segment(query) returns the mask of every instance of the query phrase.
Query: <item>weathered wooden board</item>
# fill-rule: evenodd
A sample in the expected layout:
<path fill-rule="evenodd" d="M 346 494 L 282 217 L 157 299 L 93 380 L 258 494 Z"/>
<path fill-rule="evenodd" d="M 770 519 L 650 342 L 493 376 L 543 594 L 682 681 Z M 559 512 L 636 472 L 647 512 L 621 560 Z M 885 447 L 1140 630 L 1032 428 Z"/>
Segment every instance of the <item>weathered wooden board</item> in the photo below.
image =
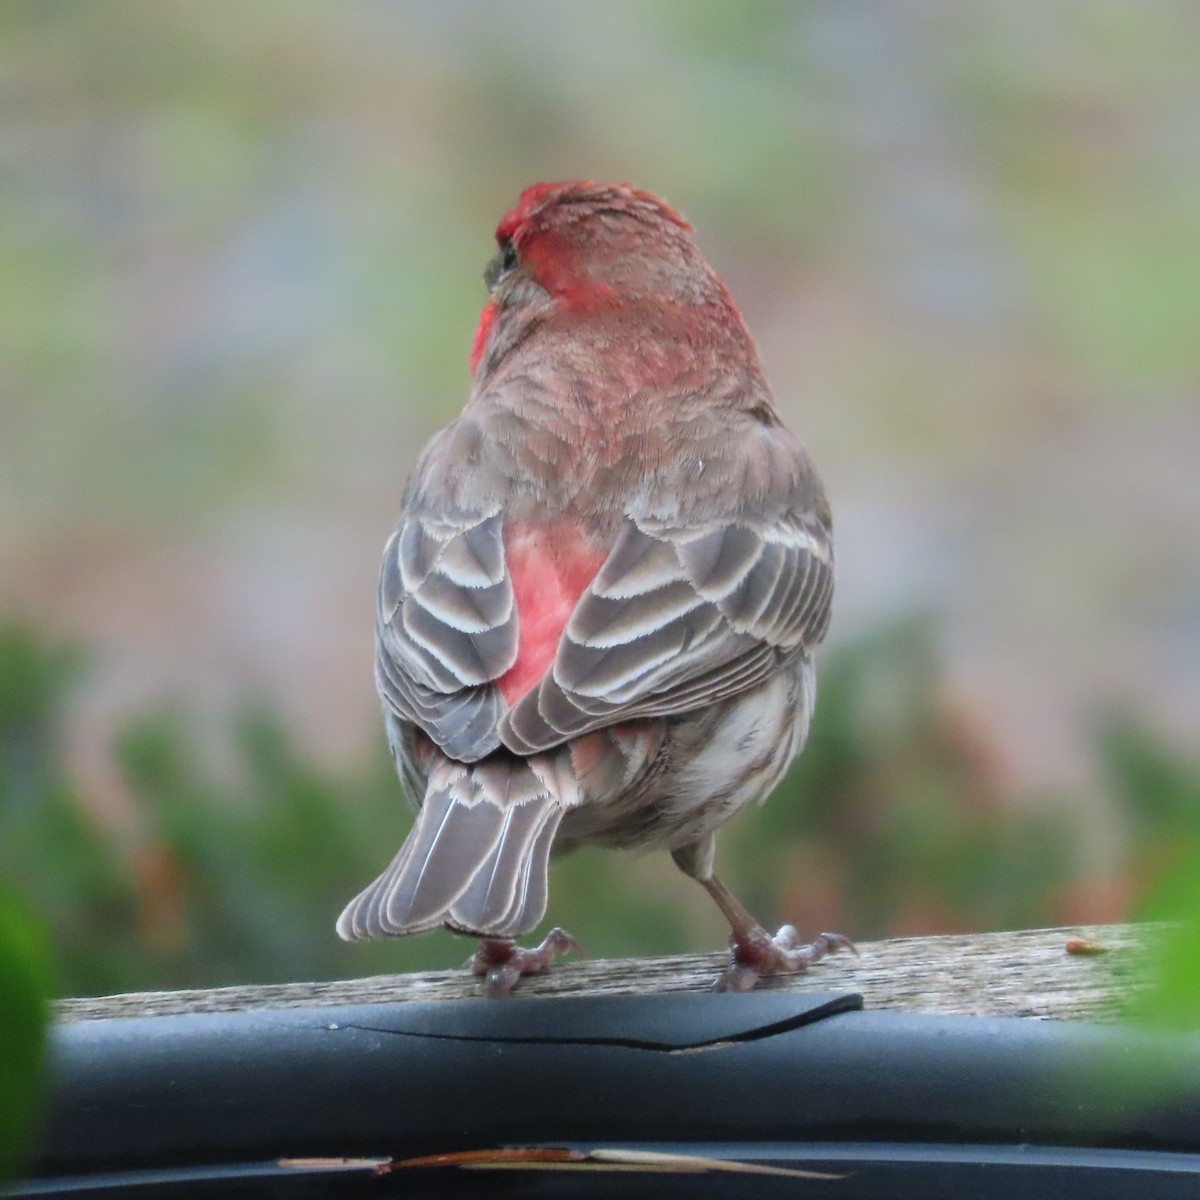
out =
<path fill-rule="evenodd" d="M 1105 1020 L 1114 1019 L 1124 998 L 1143 985 L 1146 963 L 1156 935 L 1155 928 L 1123 925 L 897 939 L 860 945 L 860 956 L 838 955 L 821 962 L 807 975 L 770 980 L 758 986 L 790 990 L 855 991 L 863 995 L 867 1006 L 940 1014 Z M 59 1021 L 272 1008 L 456 999 L 481 995 L 482 982 L 463 970 L 373 977 L 346 981 L 297 983 L 132 994 L 64 1000 L 56 1004 Z M 520 995 L 625 994 L 708 990 L 729 961 L 724 953 L 653 958 L 559 962 L 548 974 L 523 980 L 517 990 Z M 1071 953 L 1072 941 L 1104 948 L 1104 952 Z"/>

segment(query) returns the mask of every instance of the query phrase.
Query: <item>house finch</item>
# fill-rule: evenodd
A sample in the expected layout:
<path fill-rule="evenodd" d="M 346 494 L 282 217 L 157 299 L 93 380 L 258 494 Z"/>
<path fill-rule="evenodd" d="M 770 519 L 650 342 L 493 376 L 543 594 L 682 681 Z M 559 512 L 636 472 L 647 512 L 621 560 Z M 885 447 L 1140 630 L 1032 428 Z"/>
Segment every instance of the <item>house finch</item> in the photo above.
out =
<path fill-rule="evenodd" d="M 747 990 L 761 974 L 801 971 L 848 940 L 830 933 L 802 946 L 790 925 L 770 937 L 713 873 L 714 832 L 730 815 L 771 790 L 804 743 L 815 697 L 811 652 L 827 628 L 833 583 L 830 511 L 804 446 L 780 423 L 749 332 L 725 285 L 698 251 L 689 224 L 662 199 L 626 185 L 565 182 L 530 186 L 495 231 L 499 251 L 484 275 L 490 290 L 470 356 L 474 383 L 465 410 L 424 448 L 408 484 L 398 527 L 385 548 L 378 591 L 376 677 L 390 743 L 405 790 L 420 805 L 414 827 L 390 867 L 344 910 L 337 931 L 346 939 L 411 934 L 441 926 L 482 939 L 472 964 L 498 995 L 576 944 L 557 928 L 534 950 L 514 944 L 546 914 L 549 854 L 582 844 L 668 849 L 679 867 L 706 887 L 731 924 L 733 964 L 717 987 Z"/>

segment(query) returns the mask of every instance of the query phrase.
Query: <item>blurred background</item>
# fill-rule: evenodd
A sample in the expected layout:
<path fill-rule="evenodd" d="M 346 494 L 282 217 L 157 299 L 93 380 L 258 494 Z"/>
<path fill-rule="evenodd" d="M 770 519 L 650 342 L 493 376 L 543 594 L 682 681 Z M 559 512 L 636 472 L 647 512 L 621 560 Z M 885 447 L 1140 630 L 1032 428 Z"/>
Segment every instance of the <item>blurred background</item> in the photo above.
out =
<path fill-rule="evenodd" d="M 1200 11 L 1184 4 L 635 2 L 198 0 L 12 0 L 0 10 L 0 875 L 49 930 L 60 994 L 307 978 L 459 964 L 470 946 L 447 935 L 346 947 L 332 933 L 337 912 L 398 847 L 410 818 L 388 761 L 371 680 L 373 596 L 379 554 L 417 448 L 461 407 L 493 227 L 524 185 L 542 178 L 626 179 L 664 194 L 686 213 L 744 309 L 785 416 L 814 452 L 834 505 L 841 575 L 810 749 L 769 803 L 730 825 L 719 852 L 725 875 L 764 921 L 871 936 L 1125 919 L 1200 858 Z M 719 948 L 727 932 L 713 905 L 663 857 L 584 852 L 554 868 L 550 912 L 597 956 Z"/>

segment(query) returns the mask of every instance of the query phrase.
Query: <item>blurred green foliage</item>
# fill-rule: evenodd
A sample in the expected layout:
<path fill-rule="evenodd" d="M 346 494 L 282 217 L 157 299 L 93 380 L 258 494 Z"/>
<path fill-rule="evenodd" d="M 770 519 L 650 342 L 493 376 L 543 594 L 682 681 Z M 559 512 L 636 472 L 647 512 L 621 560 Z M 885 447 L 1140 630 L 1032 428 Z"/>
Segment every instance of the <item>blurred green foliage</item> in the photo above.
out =
<path fill-rule="evenodd" d="M 108 825 L 94 817 L 62 760 L 61 724 L 81 655 L 69 649 L 43 644 L 21 625 L 0 631 L 0 774 L 0 875 L 33 904 L 54 937 L 59 995 L 309 977 L 316 978 L 433 964 L 456 965 L 465 957 L 464 945 L 446 937 L 432 960 L 411 943 L 346 947 L 333 934 L 332 923 L 349 893 L 382 866 L 401 838 L 399 789 L 385 751 L 350 776 L 335 779 L 307 763 L 272 714 L 248 705 L 235 720 L 230 770 L 202 761 L 183 711 L 158 710 L 128 725 L 113 751 L 135 809 L 134 820 Z"/>
<path fill-rule="evenodd" d="M 47 999 L 50 993 L 49 953 L 31 916 L 6 889 L 0 888 L 0 1182 L 12 1175 L 28 1148 L 41 1067 L 48 1016 Z"/>
<path fill-rule="evenodd" d="M 315 766 L 265 705 L 245 705 L 220 762 L 202 753 L 183 709 L 160 709 L 129 724 L 113 749 L 133 815 L 126 821 L 96 819 L 62 759 L 61 723 L 83 656 L 43 641 L 23 626 L 8 626 L 0 641 L 0 873 L 34 907 L 54 937 L 59 995 L 339 976 L 460 964 L 471 947 L 448 934 L 347 947 L 332 932 L 339 908 L 398 848 L 408 819 L 382 737 L 368 762 L 340 775 Z M 827 656 L 809 747 L 767 805 L 732 822 L 720 848 L 721 871 L 763 921 L 795 920 L 808 929 L 842 927 L 857 937 L 1049 924 L 1062 917 L 1059 900 L 1078 868 L 1073 849 L 1078 831 L 1064 804 L 1015 804 L 990 751 L 985 733 L 944 688 L 929 623 L 907 620 L 875 631 Z M 637 861 L 608 852 L 583 851 L 554 866 L 551 913 L 598 955 L 714 948 L 723 936 L 720 920 L 701 892 L 658 855 Z M 1178 911 L 1178 895 L 1195 889 L 1198 771 L 1127 720 L 1109 724 L 1100 743 L 1130 829 L 1130 869 L 1141 895 L 1166 887 L 1147 912 Z M 1170 988 L 1194 984 L 1196 958 L 1181 948 Z"/>
<path fill-rule="evenodd" d="M 1101 737 L 1101 757 L 1129 831 L 1130 869 L 1139 897 L 1135 915 L 1167 924 L 1156 954 L 1152 988 L 1130 1001 L 1129 1016 L 1140 1022 L 1167 1029 L 1200 1030 L 1200 759 L 1177 752 L 1136 721 L 1118 718 L 1110 720 Z"/>
<path fill-rule="evenodd" d="M 1073 873 L 1072 828 L 1060 805 L 1013 805 L 985 731 L 975 724 L 973 714 L 945 691 L 932 623 L 922 618 L 893 622 L 831 652 L 820 664 L 817 705 L 809 743 L 787 779 L 762 810 L 739 823 L 732 848 L 733 864 L 756 911 L 782 918 L 788 913 L 866 937 L 902 932 L 1025 927 L 1052 920 L 1052 895 Z"/>

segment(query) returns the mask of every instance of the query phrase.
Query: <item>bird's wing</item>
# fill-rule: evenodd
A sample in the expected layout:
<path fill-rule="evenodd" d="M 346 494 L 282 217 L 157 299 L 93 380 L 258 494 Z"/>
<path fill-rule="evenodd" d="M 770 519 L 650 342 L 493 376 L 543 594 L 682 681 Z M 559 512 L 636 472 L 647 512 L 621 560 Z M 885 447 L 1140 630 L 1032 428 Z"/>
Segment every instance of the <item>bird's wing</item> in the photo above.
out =
<path fill-rule="evenodd" d="M 808 652 L 825 635 L 833 590 L 833 554 L 827 512 L 814 476 L 797 489 L 793 474 L 791 495 L 816 497 L 816 503 L 778 504 L 779 497 L 761 496 L 742 513 L 679 521 L 637 512 L 631 514 L 603 566 L 576 606 L 565 628 L 551 671 L 501 719 L 502 743 L 518 754 L 535 753 L 592 730 L 635 718 L 676 714 L 728 698 L 753 687 L 784 663 Z"/>
<path fill-rule="evenodd" d="M 499 746 L 497 726 L 506 706 L 494 683 L 517 659 L 518 615 L 505 562 L 502 513 L 499 504 L 464 507 L 461 503 L 438 503 L 440 455 L 428 453 L 417 466 L 399 525 L 385 547 L 377 596 L 376 682 L 384 703 L 396 716 L 419 725 L 450 757 L 463 761 L 476 761 Z"/>

